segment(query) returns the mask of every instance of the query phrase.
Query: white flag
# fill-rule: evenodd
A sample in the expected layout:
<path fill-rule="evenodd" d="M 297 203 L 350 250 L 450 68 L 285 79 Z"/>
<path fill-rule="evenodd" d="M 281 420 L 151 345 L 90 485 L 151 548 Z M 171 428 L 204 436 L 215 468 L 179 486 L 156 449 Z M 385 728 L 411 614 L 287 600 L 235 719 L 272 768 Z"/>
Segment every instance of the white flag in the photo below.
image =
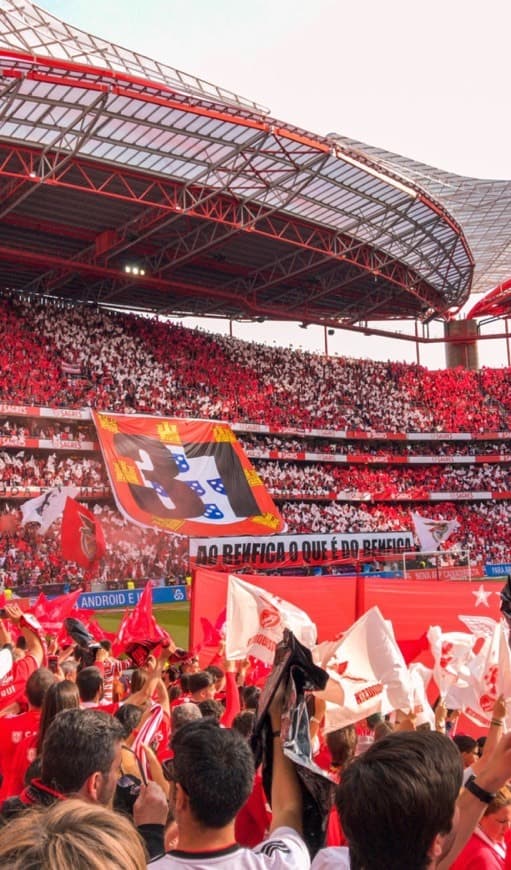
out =
<path fill-rule="evenodd" d="M 324 691 L 315 693 L 319 697 L 339 705 L 339 710 L 329 712 L 328 730 L 355 722 L 376 712 L 386 713 L 396 709 L 410 709 L 411 688 L 408 670 L 401 652 L 396 643 L 391 625 L 385 620 L 377 607 L 373 607 L 360 618 L 344 635 L 327 665 L 330 678 Z"/>
<path fill-rule="evenodd" d="M 411 706 L 415 714 L 415 722 L 416 726 L 429 723 L 433 729 L 435 726 L 435 715 L 427 697 L 427 687 L 432 676 L 432 670 L 421 663 L 417 662 L 409 665 L 409 670 L 412 694 L 412 701 Z"/>
<path fill-rule="evenodd" d="M 452 632 L 444 633 L 439 626 L 430 626 L 427 635 L 434 661 L 433 674 L 442 698 L 445 698 L 448 689 L 456 684 L 469 685 L 471 680 L 469 665 L 474 658 L 473 647 L 477 640 L 476 635 L 460 632 Z"/>
<path fill-rule="evenodd" d="M 59 518 L 63 513 L 67 497 L 73 498 L 79 492 L 79 488 L 74 486 L 59 486 L 49 490 L 37 497 L 29 500 L 21 505 L 22 518 L 21 525 L 31 522 L 40 524 L 39 534 L 44 535 L 55 520 Z"/>
<path fill-rule="evenodd" d="M 468 628 L 470 632 L 480 638 L 492 637 L 497 623 L 494 619 L 490 617 L 469 615 L 458 615 L 458 619 Z"/>
<path fill-rule="evenodd" d="M 435 551 L 450 535 L 453 531 L 459 527 L 457 520 L 436 520 L 422 516 L 417 513 L 412 512 L 412 518 L 414 523 L 416 534 L 419 539 L 420 545 L 422 551 Z"/>
<path fill-rule="evenodd" d="M 495 624 L 493 635 L 485 640 L 480 652 L 475 658 L 471 666 L 472 682 L 475 696 L 473 706 L 480 718 L 484 717 L 489 721 L 492 715 L 493 708 L 498 696 L 502 694 L 506 700 L 511 698 L 511 659 L 508 641 L 508 630 L 506 624 L 502 621 Z"/>
<path fill-rule="evenodd" d="M 269 665 L 273 663 L 276 645 L 282 640 L 284 628 L 290 629 L 298 640 L 311 649 L 317 638 L 316 626 L 305 612 L 294 605 L 272 594 L 233 575 L 229 575 L 228 582 L 226 626 L 226 659 L 240 659 L 250 655 Z"/>

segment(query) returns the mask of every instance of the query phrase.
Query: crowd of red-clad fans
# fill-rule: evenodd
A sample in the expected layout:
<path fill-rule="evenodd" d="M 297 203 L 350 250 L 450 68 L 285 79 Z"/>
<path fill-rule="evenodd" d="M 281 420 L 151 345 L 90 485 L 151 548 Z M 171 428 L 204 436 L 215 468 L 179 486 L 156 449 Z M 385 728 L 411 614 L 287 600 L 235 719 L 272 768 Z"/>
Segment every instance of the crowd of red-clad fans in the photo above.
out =
<path fill-rule="evenodd" d="M 511 866 L 510 737 L 503 732 L 507 711 L 504 695 L 492 699 L 491 720 L 480 739 L 456 732 L 460 710 L 447 710 L 443 701 L 403 710 L 387 701 L 388 712 L 358 718 L 338 705 L 337 720 L 318 690 L 328 675 L 285 641 L 295 657 L 275 667 L 268 683 L 271 665 L 264 666 L 257 658 L 226 660 L 222 640 L 215 654 L 212 645 L 191 652 L 178 649 L 170 636 L 154 620 L 148 601 L 135 617 L 126 613 L 113 645 L 94 621 L 82 622 L 61 598 L 50 626 L 9 602 L 0 621 L 0 868 L 57 870 L 176 870 L 180 867 L 267 870 L 329 870 L 361 866 L 369 870 L 436 867 L 454 870 L 505 870 Z M 361 853 L 366 857 L 360 866 L 352 860 Z"/>
<path fill-rule="evenodd" d="M 107 554 L 101 565 L 97 578 L 107 584 L 125 585 L 127 580 L 140 581 L 151 579 L 158 583 L 176 584 L 185 582 L 187 568 L 187 553 L 188 547 L 186 539 L 175 536 L 164 536 L 155 531 L 144 529 L 127 522 L 116 510 L 105 504 L 97 504 L 94 508 L 95 515 L 99 517 L 105 538 Z M 19 526 L 13 533 L 0 535 L 0 576 L 5 586 L 10 588 L 29 587 L 36 591 L 37 587 L 49 584 L 75 584 L 83 580 L 83 572 L 75 564 L 62 561 L 59 521 L 43 537 L 38 534 L 36 525 Z"/>
<path fill-rule="evenodd" d="M 458 518 L 459 527 L 449 540 L 482 561 L 511 561 L 510 503 L 506 500 L 477 499 L 473 493 L 506 493 L 511 489 L 509 466 L 499 458 L 511 452 L 511 439 L 421 441 L 361 440 L 334 438 L 334 432 L 361 430 L 368 433 L 508 432 L 511 428 L 511 394 L 508 370 L 453 370 L 430 372 L 418 365 L 325 357 L 288 349 L 251 344 L 158 320 L 63 304 L 45 304 L 13 296 L 0 299 L 0 403 L 65 408 L 92 407 L 116 411 L 219 418 L 238 424 L 262 424 L 271 427 L 332 430 L 332 437 L 240 432 L 239 437 L 278 504 L 290 533 L 382 531 L 412 528 L 411 508 L 425 516 L 443 519 Z M 169 583 L 182 582 L 187 574 L 186 541 L 137 528 L 122 519 L 112 505 L 106 472 L 95 443 L 95 434 L 90 422 L 4 415 L 0 422 L 0 488 L 4 512 L 19 507 L 21 496 L 60 484 L 78 485 L 79 495 L 100 515 L 108 545 L 97 579 L 109 583 L 150 578 Z M 29 526 L 0 538 L 0 578 L 12 587 L 79 580 L 81 570 L 60 560 L 58 522 L 43 539 Z M 442 457 L 442 464 L 392 464 L 392 459 L 421 457 Z M 329 457 L 366 454 L 371 462 L 334 463 Z M 445 462 L 446 457 L 486 456 L 487 462 Z M 430 492 L 447 494 L 447 501 L 429 502 Z M 311 453 L 310 460 L 274 454 Z M 451 498 L 456 492 L 469 497 L 461 502 Z"/>
<path fill-rule="evenodd" d="M 375 431 L 454 432 L 506 431 L 510 429 L 511 403 L 507 370 L 468 371 L 461 369 L 431 372 L 418 365 L 327 357 L 281 348 L 273 348 L 191 330 L 161 320 L 102 311 L 94 307 L 41 305 L 31 299 L 4 299 L 0 311 L 0 401 L 75 408 L 86 406 L 119 411 L 132 410 L 170 415 L 177 414 L 274 425 Z M 67 374 L 69 365 L 81 374 Z"/>
<path fill-rule="evenodd" d="M 155 868 L 200 867 L 307 870 L 311 858 L 303 840 L 325 825 L 327 852 L 315 856 L 313 870 L 348 866 L 345 830 L 349 830 L 353 863 L 371 870 L 387 867 L 448 867 L 462 847 L 455 836 L 464 825 L 466 846 L 453 868 L 510 867 L 511 792 L 504 785 L 511 775 L 511 740 L 500 737 L 507 712 L 503 697 L 494 702 L 486 747 L 479 761 L 473 738 L 455 743 L 434 731 L 454 730 L 456 714 L 441 704 L 424 732 L 413 709 L 329 729 L 322 698 L 307 693 L 306 726 L 314 762 L 340 784 L 335 805 L 316 816 L 321 801 L 303 806 L 303 790 L 281 744 L 290 720 L 283 713 L 284 698 L 277 692 L 267 709 L 263 768 L 257 769 L 249 748 L 263 676 L 254 661 L 227 662 L 216 655 L 206 668 L 203 651 L 179 652 L 170 639 L 123 641 L 119 659 L 96 624 L 43 632 L 14 604 L 6 603 L 7 620 L 0 618 L 0 810 L 0 867 L 72 870 L 142 870 L 153 857 Z M 411 529 L 411 506 L 425 516 L 459 521 L 449 541 L 483 561 L 506 562 L 511 560 L 511 500 L 473 498 L 479 491 L 504 493 L 511 489 L 508 465 L 498 457 L 510 453 L 511 440 L 394 442 L 335 438 L 344 429 L 369 432 L 508 432 L 511 428 L 511 396 L 507 370 L 429 372 L 419 366 L 322 357 L 222 338 L 151 319 L 9 297 L 0 301 L 0 404 L 79 408 L 213 418 L 272 427 L 330 429 L 332 437 L 303 439 L 294 434 L 240 435 L 278 504 L 291 533 L 390 531 Z M 187 573 L 187 540 L 130 525 L 113 507 L 93 431 L 88 423 L 24 417 L 11 411 L 0 423 L 0 494 L 5 515 L 20 506 L 15 493 L 74 484 L 102 522 L 107 551 L 96 578 L 107 583 L 133 581 L 183 582 Z M 38 589 L 55 583 L 76 587 L 83 579 L 76 565 L 61 561 L 58 520 L 42 537 L 34 524 L 0 526 L 0 579 L 4 587 Z M 388 771 L 363 798 L 363 767 L 354 756 L 384 763 L 394 744 L 399 751 Z M 467 457 L 488 454 L 488 462 L 391 464 L 384 457 Z M 416 861 L 410 858 L 423 828 L 443 802 L 447 808 Z M 380 463 L 335 463 L 335 457 L 355 453 L 379 457 Z M 357 813 L 349 811 L 357 795 L 363 806 L 361 851 L 357 853 Z M 397 800 L 400 784 L 410 784 L 418 771 L 413 798 Z M 326 454 L 326 458 L 269 457 L 266 452 Z M 468 788 L 460 799 L 452 838 L 448 837 L 462 780 Z M 271 811 L 262 786 L 264 767 L 270 773 Z M 378 802 L 383 803 L 384 837 L 378 842 Z M 406 859 L 397 857 L 408 834 L 414 840 Z M 447 501 L 427 502 L 429 492 L 451 493 Z M 397 773 L 388 795 L 379 798 L 394 769 Z M 410 824 L 405 820 L 412 804 L 416 815 Z M 377 842 L 376 858 L 364 854 Z M 452 493 L 473 496 L 457 502 Z M 402 776 L 399 765 L 412 760 Z"/>
<path fill-rule="evenodd" d="M 306 465 L 284 462 L 259 462 L 258 470 L 263 479 L 274 494 L 284 496 L 306 496 L 345 495 L 362 498 L 372 495 L 379 499 L 390 499 L 399 493 L 418 500 L 427 499 L 430 492 L 469 492 L 482 491 L 509 492 L 511 488 L 511 471 L 507 466 L 483 464 L 468 466 L 436 466 L 389 468 L 377 468 L 351 465 L 350 467 L 325 463 L 310 463 Z"/>

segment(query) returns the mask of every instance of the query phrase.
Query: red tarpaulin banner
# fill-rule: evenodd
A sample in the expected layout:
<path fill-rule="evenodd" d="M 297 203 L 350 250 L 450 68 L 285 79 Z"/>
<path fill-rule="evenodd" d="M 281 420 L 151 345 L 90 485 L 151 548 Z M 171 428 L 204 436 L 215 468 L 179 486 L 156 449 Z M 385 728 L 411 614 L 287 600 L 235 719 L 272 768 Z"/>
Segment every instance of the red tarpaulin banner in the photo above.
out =
<path fill-rule="evenodd" d="M 310 577 L 279 577 L 253 574 L 240 576 L 244 579 L 306 611 L 318 629 L 318 641 L 331 640 L 355 622 L 356 578 Z M 205 569 L 197 569 L 194 573 L 190 621 L 190 648 L 198 648 L 204 645 L 204 636 L 205 628 L 201 620 L 205 615 L 213 624 L 226 607 L 228 579 L 227 574 Z"/>
<path fill-rule="evenodd" d="M 284 524 L 271 497 L 229 426 L 223 423 L 144 416 L 92 413 L 117 507 L 124 516 L 137 524 L 183 535 L 196 535 L 271 534 L 281 531 Z"/>
<path fill-rule="evenodd" d="M 341 632 L 345 631 L 364 613 L 377 605 L 385 618 L 392 621 L 397 642 L 419 641 L 431 625 L 439 625 L 443 631 L 467 631 L 466 626 L 459 620 L 458 616 L 471 616 L 474 621 L 483 616 L 500 620 L 500 601 L 501 581 L 449 582 L 410 581 L 386 579 L 318 577 L 277 577 L 257 574 L 241 576 L 306 611 L 317 627 L 319 642 L 333 639 Z M 226 606 L 228 574 L 197 568 L 194 573 L 190 627 L 192 647 L 198 647 L 204 644 L 204 629 L 200 618 L 206 616 L 213 624 Z"/>
<path fill-rule="evenodd" d="M 450 582 L 410 581 L 386 579 L 373 579 L 359 578 L 359 602 L 360 612 L 364 612 L 375 605 L 379 607 L 384 617 L 392 621 L 397 640 L 417 640 L 432 625 L 438 625 L 445 631 L 466 631 L 465 627 L 457 616 L 469 615 L 475 617 L 490 617 L 496 620 L 500 620 L 500 593 L 503 583 L 499 581 Z"/>

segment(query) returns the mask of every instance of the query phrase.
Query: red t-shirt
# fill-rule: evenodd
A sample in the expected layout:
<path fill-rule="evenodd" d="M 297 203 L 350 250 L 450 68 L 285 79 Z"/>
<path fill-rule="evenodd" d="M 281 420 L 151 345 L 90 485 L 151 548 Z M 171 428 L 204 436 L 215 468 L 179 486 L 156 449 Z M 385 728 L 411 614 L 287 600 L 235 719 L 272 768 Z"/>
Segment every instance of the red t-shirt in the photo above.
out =
<path fill-rule="evenodd" d="M 272 818 L 263 787 L 261 773 L 257 770 L 254 780 L 253 789 L 247 801 L 238 813 L 235 820 L 235 832 L 236 842 L 245 847 L 252 848 L 262 842 L 266 837 Z"/>
<path fill-rule="evenodd" d="M 12 669 L 0 682 L 0 709 L 7 707 L 12 703 L 19 700 L 24 695 L 26 683 L 31 674 L 39 667 L 38 662 L 32 654 L 27 653 L 24 657 L 18 660 L 14 661 Z"/>
<path fill-rule="evenodd" d="M 472 835 L 468 842 L 455 861 L 451 864 L 451 870 L 504 870 L 506 865 L 505 859 L 498 854 L 492 846 L 481 838 L 476 830 Z"/>
<path fill-rule="evenodd" d="M 3 778 L 0 790 L 0 805 L 6 798 L 19 794 L 23 787 L 23 777 L 31 761 L 27 754 L 19 751 L 22 747 L 29 748 L 27 741 L 32 745 L 38 734 L 41 710 L 30 710 L 15 716 L 4 717 L 0 719 L 0 768 Z"/>

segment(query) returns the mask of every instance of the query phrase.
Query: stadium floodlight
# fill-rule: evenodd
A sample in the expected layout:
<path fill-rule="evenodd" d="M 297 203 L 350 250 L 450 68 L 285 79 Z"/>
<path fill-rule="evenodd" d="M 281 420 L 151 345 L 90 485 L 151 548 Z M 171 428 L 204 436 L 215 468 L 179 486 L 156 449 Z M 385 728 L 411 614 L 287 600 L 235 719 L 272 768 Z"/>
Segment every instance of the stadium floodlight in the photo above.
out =
<path fill-rule="evenodd" d="M 128 274 L 132 274 L 136 276 L 141 275 L 139 276 L 144 276 L 146 273 L 145 269 L 133 264 L 126 264 L 124 267 L 124 271 Z"/>

